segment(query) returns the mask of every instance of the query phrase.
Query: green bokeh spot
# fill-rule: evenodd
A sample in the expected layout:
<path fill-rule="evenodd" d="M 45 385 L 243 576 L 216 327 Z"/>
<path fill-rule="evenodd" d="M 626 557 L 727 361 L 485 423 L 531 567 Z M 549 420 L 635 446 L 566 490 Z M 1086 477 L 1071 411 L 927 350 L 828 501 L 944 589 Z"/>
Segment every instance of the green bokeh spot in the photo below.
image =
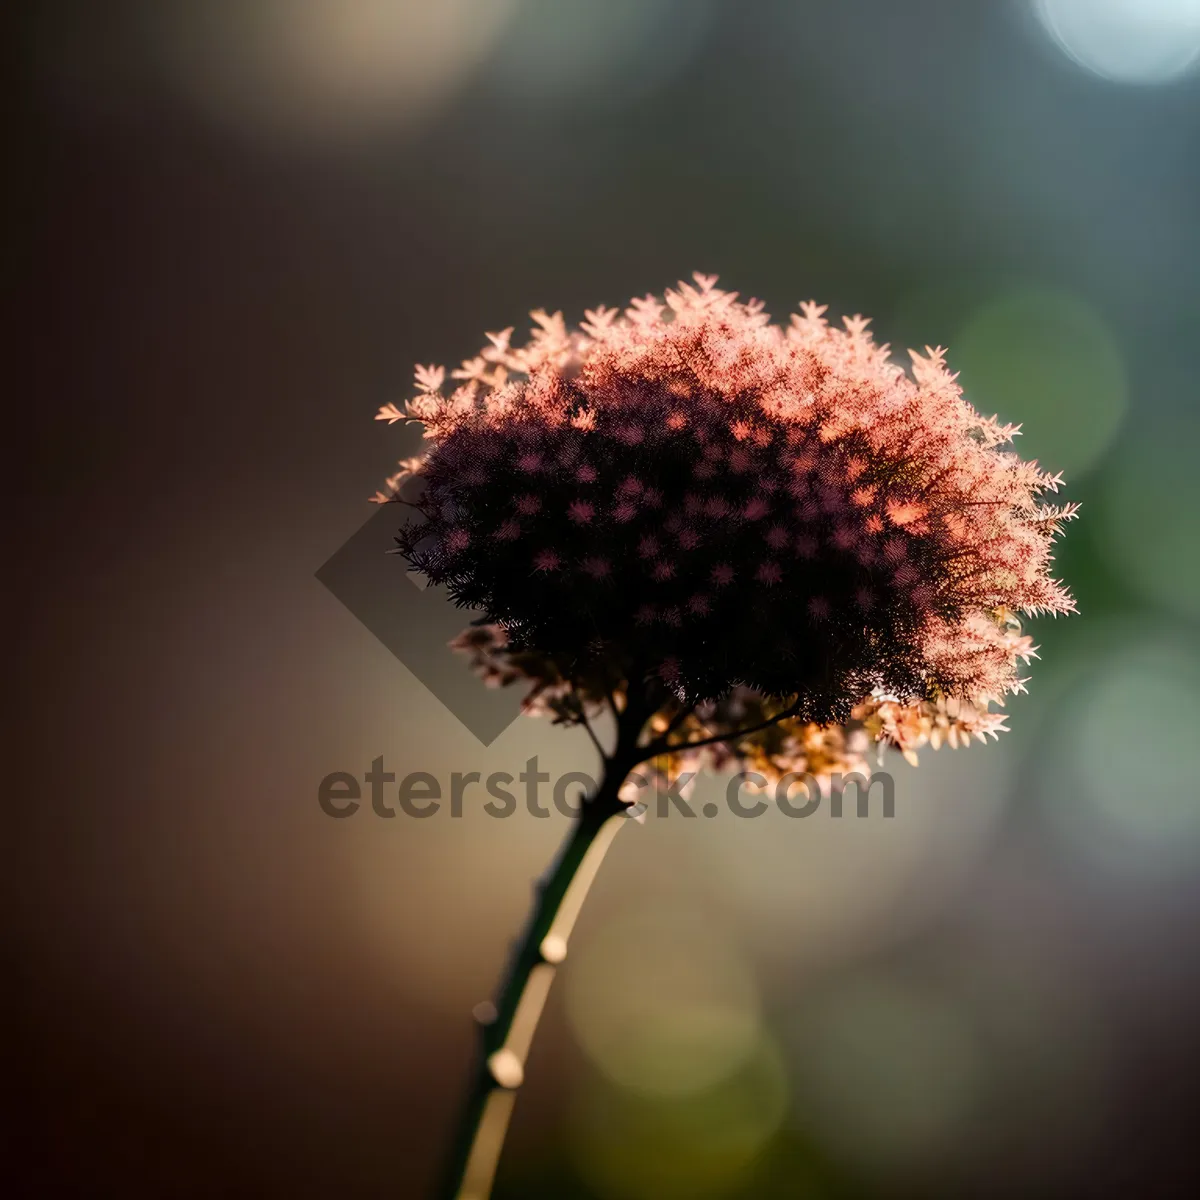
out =
<path fill-rule="evenodd" d="M 1023 425 L 1016 447 L 1023 457 L 1036 459 L 1044 467 L 1076 479 L 1097 463 L 1116 434 L 1126 410 L 1128 386 L 1125 366 L 1114 338 L 1102 319 L 1083 301 L 1069 294 L 1046 289 L 1024 288 L 1005 293 L 988 301 L 967 318 L 949 348 L 950 369 L 957 370 L 967 399 L 985 415 L 998 414 L 1002 420 Z"/>

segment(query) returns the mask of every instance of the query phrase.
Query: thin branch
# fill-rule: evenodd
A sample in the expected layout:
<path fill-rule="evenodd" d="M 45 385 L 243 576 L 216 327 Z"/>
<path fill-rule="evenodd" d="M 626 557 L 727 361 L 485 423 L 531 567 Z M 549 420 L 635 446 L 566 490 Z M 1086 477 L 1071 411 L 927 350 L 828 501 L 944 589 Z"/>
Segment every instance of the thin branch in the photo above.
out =
<path fill-rule="evenodd" d="M 585 705 L 577 690 L 573 680 L 570 684 L 572 696 L 578 708 L 579 722 L 586 731 L 602 761 L 607 764 L 609 757 L 587 717 Z"/>
<path fill-rule="evenodd" d="M 667 754 L 717 743 L 734 741 L 769 728 L 780 721 L 796 714 L 799 709 L 800 702 L 798 698 L 792 705 L 774 716 L 755 725 L 721 734 L 686 742 L 672 744 L 668 742 L 665 735 L 642 748 L 645 753 L 645 760 L 667 752 Z"/>
<path fill-rule="evenodd" d="M 694 713 L 694 706 L 688 705 L 681 708 L 677 714 L 672 718 L 667 727 L 663 732 L 662 736 L 665 737 L 676 729 L 690 716 Z"/>
<path fill-rule="evenodd" d="M 684 706 L 673 716 L 666 727 L 658 737 L 657 741 L 663 741 L 673 732 L 682 725 L 687 718 L 693 714 L 694 710 L 694 706 Z"/>

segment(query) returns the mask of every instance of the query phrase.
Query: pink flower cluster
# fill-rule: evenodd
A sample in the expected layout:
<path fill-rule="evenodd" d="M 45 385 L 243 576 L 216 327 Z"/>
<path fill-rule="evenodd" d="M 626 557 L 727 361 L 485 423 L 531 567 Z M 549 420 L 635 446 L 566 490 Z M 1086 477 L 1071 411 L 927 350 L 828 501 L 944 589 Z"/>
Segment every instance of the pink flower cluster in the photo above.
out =
<path fill-rule="evenodd" d="M 423 422 L 428 451 L 391 480 L 382 500 L 402 496 L 419 509 L 398 540 L 409 562 L 503 631 L 512 652 L 549 655 L 567 677 L 608 659 L 627 673 L 657 674 L 680 700 L 697 704 L 744 688 L 766 697 L 798 697 L 797 715 L 817 724 L 842 722 L 870 696 L 887 696 L 902 704 L 1000 697 L 1020 683 L 1008 613 L 1072 612 L 1073 600 L 1050 575 L 1051 541 L 1074 509 L 1040 503 L 1060 481 L 1005 448 L 1015 430 L 980 415 L 966 402 L 939 349 L 913 355 L 910 375 L 875 344 L 861 316 L 834 327 L 811 302 L 784 327 L 772 323 L 759 303 L 716 288 L 714 277 L 697 276 L 659 298 L 645 296 L 624 311 L 597 309 L 572 331 L 558 314 L 534 313 L 537 328 L 525 347 L 511 346 L 511 330 L 489 336 L 489 347 L 453 374 L 458 385 L 446 396 L 442 368 L 418 369 L 419 394 L 403 410 L 387 405 L 379 418 Z"/>

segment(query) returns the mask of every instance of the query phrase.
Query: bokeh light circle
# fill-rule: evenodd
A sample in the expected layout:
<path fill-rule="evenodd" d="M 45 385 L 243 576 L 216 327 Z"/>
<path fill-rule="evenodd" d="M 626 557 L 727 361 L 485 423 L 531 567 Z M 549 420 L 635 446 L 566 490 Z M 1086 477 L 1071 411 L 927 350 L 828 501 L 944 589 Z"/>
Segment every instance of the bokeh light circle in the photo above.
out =
<path fill-rule="evenodd" d="M 788 1104 L 787 1071 L 777 1045 L 762 1034 L 739 1069 L 713 1086 L 685 1097 L 653 1098 L 594 1082 L 579 1094 L 571 1112 L 570 1141 L 576 1168 L 594 1193 L 617 1200 L 689 1200 L 743 1193 L 766 1147 L 785 1122 Z"/>
<path fill-rule="evenodd" d="M 737 1070 L 753 1053 L 760 1035 L 759 999 L 753 975 L 728 938 L 693 914 L 657 907 L 652 911 L 617 918 L 589 940 L 576 939 L 564 987 L 568 1018 L 579 1043 L 596 1067 L 611 1081 L 634 1092 L 658 1096 L 683 1096 L 709 1088 Z"/>
<path fill-rule="evenodd" d="M 240 0 L 235 4 L 214 4 L 201 0 L 172 0 L 148 7 L 149 33 L 164 72 L 200 110 L 236 130 L 282 144 L 329 143 L 408 125 L 455 88 L 488 51 L 515 9 L 516 0 L 437 0 L 434 4 L 403 0 Z"/>
<path fill-rule="evenodd" d="M 1034 458 L 1044 467 L 1075 479 L 1096 463 L 1115 437 L 1126 410 L 1128 385 L 1123 357 L 1106 323 L 1086 303 L 1071 294 L 1044 288 L 1022 287 L 998 295 L 971 314 L 950 346 L 948 360 L 971 403 L 986 415 L 998 414 L 1002 420 L 1023 425 L 1017 447 L 1022 456 Z"/>
<path fill-rule="evenodd" d="M 1177 79 L 1194 67 L 1200 57 L 1200 0 L 1033 0 L 1034 13 L 1059 48 L 1076 63 L 1110 81 L 1138 84 L 1161 84 Z"/>
<path fill-rule="evenodd" d="M 1152 874 L 1194 869 L 1200 858 L 1200 789 L 1196 787 L 1193 739 L 1200 724 L 1200 645 L 1183 633 L 1173 638 L 1161 633 L 1140 643 L 1115 647 L 1113 655 L 1066 697 L 1053 741 L 1047 749 L 1040 773 L 1043 809 L 1059 831 L 1066 846 L 1112 873 Z"/>

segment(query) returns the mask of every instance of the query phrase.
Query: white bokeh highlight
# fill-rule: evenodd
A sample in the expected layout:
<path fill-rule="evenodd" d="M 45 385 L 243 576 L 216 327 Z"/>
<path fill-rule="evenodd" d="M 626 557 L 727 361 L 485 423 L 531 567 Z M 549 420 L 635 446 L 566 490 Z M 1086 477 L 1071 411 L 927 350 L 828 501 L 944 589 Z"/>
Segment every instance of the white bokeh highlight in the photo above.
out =
<path fill-rule="evenodd" d="M 1107 80 L 1129 84 L 1165 84 L 1190 72 L 1200 60 L 1200 0 L 1032 0 L 1032 8 L 1039 22 L 1061 50 L 1082 67 Z"/>

